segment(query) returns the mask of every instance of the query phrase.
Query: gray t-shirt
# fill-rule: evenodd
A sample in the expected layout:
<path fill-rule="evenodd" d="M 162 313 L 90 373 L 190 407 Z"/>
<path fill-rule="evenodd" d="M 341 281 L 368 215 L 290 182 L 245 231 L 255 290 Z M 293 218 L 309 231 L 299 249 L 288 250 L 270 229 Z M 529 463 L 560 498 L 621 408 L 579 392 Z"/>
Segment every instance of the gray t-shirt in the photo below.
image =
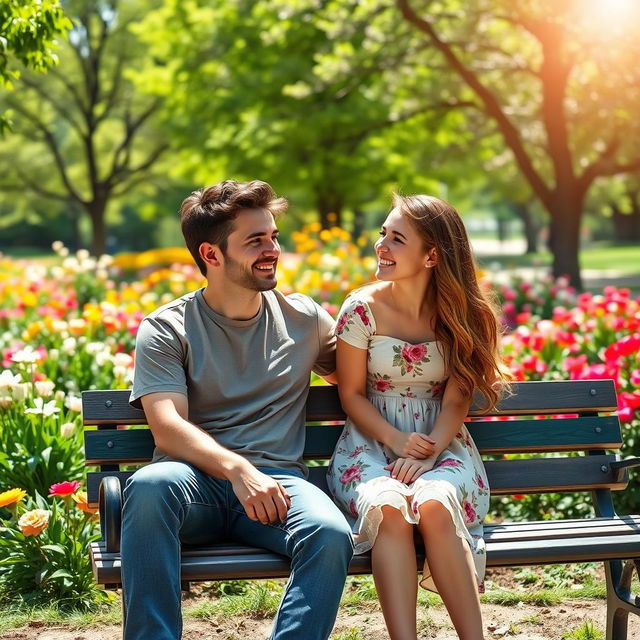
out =
<path fill-rule="evenodd" d="M 285 296 L 276 290 L 263 292 L 261 311 L 250 320 L 232 320 L 213 311 L 204 300 L 202 290 L 197 290 L 159 308 L 142 321 L 137 336 L 134 380 L 130 403 L 141 408 L 140 397 L 155 392 L 178 392 L 188 396 L 190 421 L 205 430 L 223 446 L 240 454 L 257 466 L 297 469 L 307 473 L 303 463 L 305 406 L 311 370 L 323 376 L 335 371 L 335 341 L 332 316 L 307 296 L 296 294 Z M 170 458 L 156 448 L 153 462 Z"/>

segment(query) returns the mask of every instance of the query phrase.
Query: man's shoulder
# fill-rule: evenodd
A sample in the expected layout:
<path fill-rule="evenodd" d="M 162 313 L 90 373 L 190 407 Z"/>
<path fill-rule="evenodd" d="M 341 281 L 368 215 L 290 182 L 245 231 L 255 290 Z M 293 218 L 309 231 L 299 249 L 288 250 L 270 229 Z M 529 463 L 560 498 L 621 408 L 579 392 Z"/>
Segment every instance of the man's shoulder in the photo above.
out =
<path fill-rule="evenodd" d="M 307 295 L 295 292 L 286 295 L 277 290 L 272 290 L 265 293 L 272 303 L 278 305 L 286 314 L 288 310 L 314 317 L 318 316 L 318 309 L 319 307 L 315 301 Z"/>
<path fill-rule="evenodd" d="M 179 317 L 183 317 L 187 309 L 191 306 L 197 304 L 197 291 L 192 291 L 157 308 L 146 316 L 147 319 L 154 320 L 159 320 L 172 321 Z"/>

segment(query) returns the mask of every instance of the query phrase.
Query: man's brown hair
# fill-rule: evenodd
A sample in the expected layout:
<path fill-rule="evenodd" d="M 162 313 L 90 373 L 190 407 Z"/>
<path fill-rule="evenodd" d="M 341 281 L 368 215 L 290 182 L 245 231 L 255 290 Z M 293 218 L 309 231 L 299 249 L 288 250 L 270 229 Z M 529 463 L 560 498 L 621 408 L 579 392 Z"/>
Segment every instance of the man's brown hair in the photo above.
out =
<path fill-rule="evenodd" d="M 180 209 L 181 226 L 187 247 L 202 274 L 206 276 L 206 265 L 199 254 L 199 247 L 205 241 L 219 246 L 224 255 L 226 251 L 228 237 L 235 229 L 234 220 L 240 211 L 246 209 L 267 209 L 275 217 L 285 212 L 288 206 L 287 199 L 277 196 L 270 185 L 262 181 L 239 182 L 235 180 L 226 180 L 215 185 L 192 192 L 183 202 Z"/>

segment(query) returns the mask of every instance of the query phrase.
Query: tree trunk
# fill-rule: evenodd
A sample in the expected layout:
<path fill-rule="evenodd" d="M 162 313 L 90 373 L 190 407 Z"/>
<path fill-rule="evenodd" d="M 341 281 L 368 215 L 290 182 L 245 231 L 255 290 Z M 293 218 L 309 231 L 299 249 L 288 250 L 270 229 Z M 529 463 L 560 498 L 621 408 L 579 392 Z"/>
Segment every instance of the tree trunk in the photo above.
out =
<path fill-rule="evenodd" d="M 95 200 L 87 205 L 87 211 L 91 219 L 92 225 L 91 254 L 97 257 L 106 253 L 107 231 L 105 221 L 105 215 L 107 200 Z"/>
<path fill-rule="evenodd" d="M 640 202 L 638 202 L 638 196 L 630 194 L 632 201 L 632 208 L 631 212 L 627 213 L 622 212 L 617 202 L 611 204 L 614 236 L 617 241 L 626 242 L 640 242 Z"/>
<path fill-rule="evenodd" d="M 568 276 L 571 284 L 579 291 L 583 290 L 579 261 L 580 237 L 580 226 L 582 211 L 582 200 L 569 193 L 565 193 L 553 198 L 550 204 L 549 211 L 551 218 L 550 248 L 553 255 L 552 272 L 554 277 Z"/>
<path fill-rule="evenodd" d="M 325 229 L 335 226 L 341 227 L 342 221 L 342 212 L 343 206 L 341 198 L 334 194 L 321 193 L 317 195 L 317 209 L 319 213 L 321 226 Z"/>
<path fill-rule="evenodd" d="M 518 218 L 520 219 L 523 225 L 523 231 L 526 241 L 526 254 L 533 254 L 538 252 L 538 235 L 540 230 L 540 226 L 537 222 L 532 214 L 529 206 L 525 203 L 513 203 L 513 210 Z"/>

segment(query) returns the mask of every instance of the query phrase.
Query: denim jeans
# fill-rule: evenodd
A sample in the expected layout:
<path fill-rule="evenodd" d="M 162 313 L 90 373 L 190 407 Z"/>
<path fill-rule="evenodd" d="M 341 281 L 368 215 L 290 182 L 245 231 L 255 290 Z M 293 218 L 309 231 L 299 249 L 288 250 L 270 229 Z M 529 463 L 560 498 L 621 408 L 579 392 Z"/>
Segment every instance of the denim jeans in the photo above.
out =
<path fill-rule="evenodd" d="M 348 565 L 353 553 L 352 537 L 345 517 L 326 494 L 294 472 L 261 468 L 284 486 L 291 498 L 292 505 L 284 523 L 262 524 L 249 519 L 228 482 L 203 473 L 193 466 L 181 462 L 166 461 L 151 464 L 137 471 L 128 481 L 124 493 L 121 554 L 125 611 L 124 640 L 176 640 L 181 637 L 182 627 L 180 588 L 180 543 L 201 544 L 229 540 L 265 548 L 291 558 L 291 575 L 276 617 L 270 640 L 327 639 L 331 633 L 342 593 Z"/>

